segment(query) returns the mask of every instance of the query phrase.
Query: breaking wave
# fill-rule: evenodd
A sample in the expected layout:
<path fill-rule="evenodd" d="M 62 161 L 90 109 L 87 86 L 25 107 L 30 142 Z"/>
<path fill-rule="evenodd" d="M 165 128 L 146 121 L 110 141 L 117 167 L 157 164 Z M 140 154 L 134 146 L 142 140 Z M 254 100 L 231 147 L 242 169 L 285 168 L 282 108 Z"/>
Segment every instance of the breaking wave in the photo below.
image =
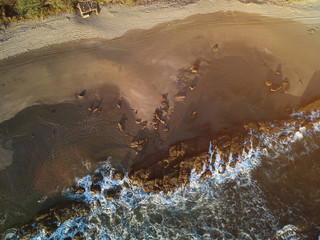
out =
<path fill-rule="evenodd" d="M 68 188 L 63 194 L 71 199 L 86 202 L 91 208 L 90 214 L 75 218 L 61 224 L 55 232 L 48 238 L 43 234 L 37 234 L 33 239 L 57 239 L 74 238 L 78 236 L 88 239 L 310 239 L 311 236 L 320 239 L 320 222 L 309 223 L 306 219 L 307 224 L 301 224 L 297 221 L 291 220 L 283 221 L 283 216 L 295 216 L 299 211 L 292 206 L 284 206 L 284 202 L 279 200 L 279 207 L 275 207 L 270 203 L 275 201 L 266 190 L 260 179 L 256 177 L 258 172 L 262 171 L 271 179 L 278 175 L 273 173 L 287 162 L 293 162 L 320 148 L 316 140 L 320 138 L 320 122 L 315 122 L 313 128 L 308 130 L 304 127 L 295 126 L 295 122 L 288 124 L 285 129 L 272 137 L 260 136 L 267 148 L 251 149 L 248 154 L 244 151 L 235 167 L 228 167 L 224 170 L 220 168 L 219 155 L 214 156 L 210 149 L 211 158 L 215 157 L 215 171 L 210 164 L 208 169 L 213 172 L 213 176 L 200 182 L 200 177 L 207 169 L 203 165 L 203 173 L 191 172 L 189 185 L 180 187 L 174 192 L 156 194 L 143 192 L 141 187 L 132 185 L 126 175 L 122 180 L 114 180 L 114 170 L 111 164 L 111 159 L 106 160 L 95 172 L 101 173 L 103 178 L 99 183 L 101 187 L 101 192 L 95 194 L 90 191 L 93 176 L 89 175 L 76 180 L 76 184 L 85 189 L 84 194 L 76 194 Z M 301 118 L 319 119 L 320 112 L 314 112 L 310 115 L 298 114 L 292 114 L 296 117 Z M 292 136 L 280 142 L 278 137 L 284 132 L 294 132 Z M 320 201 L 320 195 L 318 191 L 314 204 Z M 319 162 L 314 171 L 320 174 Z M 7 234 L 6 239 L 10 239 L 13 235 Z M 313 234 L 309 234 L 308 229 L 313 229 Z M 108 198 L 108 193 L 112 192 L 113 196 Z M 269 161 L 266 167 L 264 161 Z"/>

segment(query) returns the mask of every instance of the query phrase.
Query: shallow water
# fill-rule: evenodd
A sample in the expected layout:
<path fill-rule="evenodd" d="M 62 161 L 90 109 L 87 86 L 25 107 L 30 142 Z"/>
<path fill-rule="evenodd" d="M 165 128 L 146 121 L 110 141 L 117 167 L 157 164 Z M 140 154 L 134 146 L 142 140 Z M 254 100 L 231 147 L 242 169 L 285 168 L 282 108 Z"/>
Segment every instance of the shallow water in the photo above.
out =
<path fill-rule="evenodd" d="M 243 161 L 234 168 L 229 168 L 223 173 L 215 172 L 214 176 L 200 183 L 199 179 L 201 174 L 193 174 L 190 178 L 190 184 L 166 195 L 162 194 L 146 194 L 138 187 L 132 186 L 126 177 L 120 181 L 114 180 L 112 166 L 108 158 L 96 171 L 103 173 L 104 178 L 101 182 L 102 190 L 112 189 L 127 184 L 130 188 L 123 188 L 119 197 L 111 200 L 105 198 L 103 193 L 92 195 L 90 191 L 91 179 L 90 175 L 77 180 L 78 184 L 87 190 L 82 196 L 71 194 L 68 189 L 63 194 L 72 199 L 79 199 L 89 204 L 99 201 L 102 206 L 95 206 L 87 216 L 70 220 L 60 226 L 50 239 L 59 239 L 70 237 L 79 232 L 84 232 L 85 239 L 318 239 L 320 235 L 320 214 L 318 209 L 320 197 L 320 164 L 318 160 L 320 152 L 318 143 L 320 139 L 320 132 L 312 130 L 306 131 L 302 128 L 287 142 L 261 151 L 252 149 L 251 153 L 242 155 Z M 271 145 L 277 143 L 275 136 L 264 140 Z M 38 235 L 35 239 L 44 236 Z"/>
<path fill-rule="evenodd" d="M 51 238 L 71 237 L 80 230 L 89 239 L 317 239 L 320 231 L 320 216 L 318 207 L 320 199 L 319 126 L 314 126 L 313 130 L 297 129 L 292 140 L 287 143 L 277 144 L 277 137 L 265 139 L 268 146 L 264 151 L 253 149 L 248 155 L 244 154 L 241 163 L 223 173 L 216 172 L 213 177 L 199 184 L 199 175 L 191 175 L 191 184 L 167 195 L 144 193 L 139 186 L 131 186 L 127 178 L 119 182 L 104 174 L 103 190 L 127 183 L 130 187 L 122 189 L 119 199 L 106 200 L 102 194 L 93 196 L 89 193 L 90 173 L 111 168 L 126 170 L 138 154 L 129 147 L 131 139 L 152 134 L 152 142 L 145 148 L 146 153 L 152 153 L 180 140 L 205 134 L 213 136 L 222 128 L 254 121 L 288 118 L 298 104 L 306 102 L 319 94 L 320 32 L 310 35 L 307 26 L 286 20 L 270 19 L 255 15 L 229 12 L 195 16 L 182 21 L 166 23 L 149 30 L 132 31 L 120 38 L 108 41 L 97 40 L 66 44 L 36 51 L 2 61 L 0 67 L 1 80 L 0 125 L 1 156 L 0 189 L 0 212 L 1 230 L 30 221 L 35 213 L 64 198 L 77 198 L 66 189 L 71 186 L 76 178 L 78 183 L 88 189 L 81 199 L 89 204 L 99 199 L 101 206 L 96 206 L 88 216 L 71 220 L 61 225 Z M 158 130 L 147 127 L 144 131 L 134 122 L 138 118 L 150 121 L 156 108 L 161 104 L 161 95 L 167 93 L 171 109 L 166 120 L 171 131 L 165 133 L 161 124 Z M 266 81 L 282 88 L 275 93 L 271 93 Z M 83 89 L 87 89 L 87 95 L 81 99 L 76 97 Z M 117 123 L 126 122 L 124 132 L 119 131 Z M 175 97 L 179 92 L 186 95 L 184 101 Z M 195 74 L 191 70 L 197 63 L 200 71 Z M 190 117 L 194 109 L 198 112 L 195 120 Z M 93 112 L 87 109 L 95 107 L 99 111 Z M 120 99 L 122 104 L 117 108 Z"/>

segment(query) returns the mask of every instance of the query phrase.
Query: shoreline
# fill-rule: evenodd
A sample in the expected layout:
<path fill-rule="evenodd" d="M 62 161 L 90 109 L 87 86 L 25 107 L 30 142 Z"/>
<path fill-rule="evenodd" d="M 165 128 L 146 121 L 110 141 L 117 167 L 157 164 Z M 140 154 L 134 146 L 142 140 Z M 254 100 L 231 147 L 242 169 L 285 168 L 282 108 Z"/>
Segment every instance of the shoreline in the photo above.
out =
<path fill-rule="evenodd" d="M 200 183 L 218 176 L 244 162 L 248 162 L 252 158 L 262 155 L 271 150 L 274 146 L 270 147 L 270 143 L 265 140 L 271 138 L 276 147 L 284 150 L 290 144 L 303 138 L 303 135 L 313 129 L 319 130 L 320 117 L 319 113 L 320 105 L 320 100 L 318 99 L 298 108 L 296 114 L 291 115 L 288 119 L 263 122 L 251 122 L 242 126 L 223 129 L 216 137 L 201 136 L 176 143 L 170 146 L 166 151 L 152 155 L 149 162 L 138 162 L 125 172 L 118 171 L 112 167 L 104 169 L 103 164 L 87 176 L 82 178 L 86 183 L 82 183 L 80 178 L 64 192 L 64 197 L 69 196 L 69 198 L 49 206 L 45 209 L 36 213 L 32 220 L 22 224 L 17 224 L 6 230 L 1 236 L 5 239 L 6 235 L 14 239 L 25 237 L 45 236 L 49 237 L 57 232 L 59 228 L 63 228 L 65 222 L 71 221 L 75 218 L 84 218 L 97 209 L 108 200 L 117 200 L 125 192 L 138 186 L 142 188 L 144 193 L 149 194 L 171 195 L 180 189 L 189 188 L 195 178 Z M 111 188 L 104 189 L 107 180 L 113 183 Z"/>
<path fill-rule="evenodd" d="M 176 20 L 180 20 L 192 15 L 209 13 L 221 11 L 242 11 L 246 13 L 254 13 L 269 17 L 280 17 L 286 19 L 290 19 L 311 25 L 311 29 L 316 25 L 315 30 L 319 30 L 320 18 L 320 1 L 316 2 L 310 1 L 298 4 L 294 3 L 288 4 L 275 2 L 247 3 L 243 3 L 239 1 L 228 2 L 221 0 L 212 1 L 200 0 L 195 2 L 183 4 L 177 3 L 156 3 L 148 5 L 136 6 L 131 8 L 126 6 L 116 5 L 104 7 L 99 15 L 91 17 L 87 19 L 82 19 L 75 14 L 64 13 L 53 16 L 49 16 L 43 20 L 32 20 L 11 25 L 4 31 L 0 31 L 0 60 L 13 56 L 52 45 L 73 41 L 85 39 L 111 39 L 119 37 L 130 30 L 137 29 L 149 29 L 161 23 Z"/>
<path fill-rule="evenodd" d="M 212 14 L 191 16 L 183 20 L 167 22 L 147 30 L 137 29 L 133 23 L 113 32 L 122 36 L 111 40 L 83 40 L 79 42 L 70 42 L 30 52 L 0 61 L 0 73 L 4 77 L 0 82 L 2 93 L 0 135 L 1 146 L 11 154 L 2 158 L 5 169 L 0 172 L 5 180 L 4 187 L 15 185 L 15 189 L 11 188 L 11 202 L 24 204 L 26 197 L 35 202 L 35 209 L 40 207 L 39 196 L 56 196 L 75 179 L 95 169 L 100 160 L 112 155 L 114 168 L 127 169 L 131 165 L 131 178 L 148 191 L 156 191 L 148 187 L 155 182 L 167 191 L 173 189 L 172 184 L 164 185 L 157 176 L 150 180 L 140 163 L 158 153 L 160 158 L 148 163 L 160 175 L 159 166 L 165 170 L 168 165 L 180 168 L 180 160 L 189 157 L 183 165 L 190 169 L 197 163 L 197 170 L 202 171 L 192 150 L 185 157 L 183 148 L 184 142 L 192 149 L 194 145 L 187 140 L 207 134 L 218 138 L 217 151 L 227 151 L 222 161 L 226 162 L 233 147 L 230 142 L 219 139 L 222 129 L 243 125 L 249 122 L 263 122 L 260 126 L 254 126 L 242 132 L 266 130 L 272 137 L 275 130 L 266 124 L 275 119 L 285 119 L 301 104 L 319 95 L 319 30 L 312 34 L 308 33 L 309 26 L 283 19 L 272 19 L 255 14 L 222 11 Z M 101 28 L 93 28 L 95 21 L 100 21 L 98 16 L 85 21 L 84 29 L 92 24 L 90 35 L 96 31 L 101 33 Z M 42 32 L 47 26 L 41 25 L 45 28 L 22 31 L 17 38 L 36 31 Z M 141 12 L 136 17 L 137 23 L 140 15 L 153 16 L 153 11 L 145 13 Z M 152 16 L 155 21 L 144 25 L 163 21 L 163 17 Z M 239 156 L 242 150 L 236 144 L 235 151 Z M 207 150 L 208 142 L 200 149 L 201 153 Z M 181 183 L 189 177 L 183 171 Z M 207 153 L 199 158 L 206 164 Z M 97 184 L 90 189 L 94 192 L 100 190 Z M 177 12 L 187 10 L 182 6 L 177 6 Z M 277 130 L 281 129 L 287 122 L 282 121 Z M 173 179 L 172 172 L 163 172 Z M 61 29 L 50 29 L 58 32 L 63 33 Z M 126 21 L 132 20 L 124 13 Z M 245 144 L 245 137 L 238 141 Z M 168 11 L 166 7 L 157 11 Z M 131 26 L 136 29 L 128 32 Z M 116 26 L 111 24 L 110 31 Z M 62 15 L 61 22 L 66 21 Z M 121 35 L 122 30 L 127 34 Z"/>

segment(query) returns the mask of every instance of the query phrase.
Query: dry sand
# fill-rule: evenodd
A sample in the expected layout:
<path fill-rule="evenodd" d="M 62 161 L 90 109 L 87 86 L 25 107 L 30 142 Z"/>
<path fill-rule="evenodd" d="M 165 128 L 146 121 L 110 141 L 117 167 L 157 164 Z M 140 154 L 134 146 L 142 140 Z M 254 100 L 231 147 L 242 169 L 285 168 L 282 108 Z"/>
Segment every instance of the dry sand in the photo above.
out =
<path fill-rule="evenodd" d="M 210 13 L 220 11 L 240 11 L 250 13 L 255 13 L 271 17 L 280 17 L 286 19 L 290 19 L 309 24 L 310 29 L 316 27 L 320 22 L 320 1 L 309 0 L 296 3 L 289 3 L 284 1 L 248 0 L 239 1 L 211 0 L 188 1 L 181 0 L 180 3 L 161 3 L 144 6 L 139 6 L 131 8 L 119 5 L 104 7 L 98 17 L 82 19 L 73 14 L 62 14 L 55 16 L 51 16 L 41 21 L 30 21 L 22 23 L 10 25 L 6 31 L 0 31 L 0 59 L 47 46 L 58 43 L 68 42 L 73 40 L 99 38 L 109 39 L 121 36 L 130 29 L 147 29 L 164 22 L 185 18 L 192 15 Z"/>

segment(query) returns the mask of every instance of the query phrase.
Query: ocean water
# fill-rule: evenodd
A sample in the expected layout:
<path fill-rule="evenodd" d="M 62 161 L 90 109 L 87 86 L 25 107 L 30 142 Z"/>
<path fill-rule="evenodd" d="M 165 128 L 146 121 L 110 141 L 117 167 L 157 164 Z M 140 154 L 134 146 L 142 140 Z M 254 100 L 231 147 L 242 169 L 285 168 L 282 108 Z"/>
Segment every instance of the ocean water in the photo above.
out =
<path fill-rule="evenodd" d="M 214 154 L 209 150 L 212 159 L 216 159 L 216 170 L 209 169 L 214 173 L 212 177 L 200 182 L 201 173 L 197 174 L 193 172 L 190 177 L 190 185 L 182 186 L 175 191 L 165 194 L 161 193 L 157 194 L 143 192 L 141 187 L 132 186 L 128 178 L 118 181 L 113 179 L 114 170 L 110 158 L 101 164 L 95 172 L 101 172 L 104 177 L 100 184 L 102 189 L 101 194 L 90 194 L 91 174 L 76 180 L 77 184 L 87 189 L 84 194 L 73 194 L 71 190 L 66 190 L 63 194 L 70 199 L 79 200 L 93 206 L 90 213 L 85 216 L 72 219 L 60 225 L 56 231 L 48 238 L 41 233 L 32 239 L 63 239 L 68 237 L 72 238 L 75 234 L 82 232 L 85 239 L 288 239 L 320 239 L 320 151 L 319 147 L 320 139 L 320 122 L 314 124 L 314 128 L 307 130 L 292 123 L 282 130 L 295 133 L 280 144 L 278 140 L 280 133 L 270 137 L 260 136 L 269 147 L 262 149 L 251 149 L 249 153 L 244 152 L 234 168 L 228 167 L 223 173 L 219 167 L 219 156 Z M 104 190 L 121 188 L 119 196 L 113 199 L 108 199 L 103 195 Z M 320 112 L 314 112 L 309 115 L 293 114 L 297 117 L 315 119 L 319 118 Z M 12 234 L 8 233 L 5 239 L 11 239 Z M 207 169 L 204 165 L 203 172 Z"/>
<path fill-rule="evenodd" d="M 36 212 L 48 205 L 47 201 L 53 203 L 60 197 L 84 202 L 90 206 L 90 214 L 63 222 L 49 238 L 42 232 L 32 239 L 72 239 L 80 233 L 87 239 L 320 239 L 320 124 L 316 122 L 311 130 L 288 122 L 278 134 L 270 136 L 264 134 L 257 136 L 262 140 L 264 148 L 254 148 L 235 159 L 230 155 L 230 162 L 237 160 L 235 167 L 221 168 L 220 155 L 211 153 L 211 177 L 200 183 L 201 173 L 191 172 L 189 186 L 180 186 L 170 193 L 145 193 L 140 186 L 132 186 L 127 176 L 119 182 L 112 177 L 116 169 L 128 167 L 129 161 L 135 158 L 136 152 L 130 148 L 131 134 L 137 131 L 136 117 L 152 120 L 154 110 L 160 106 L 163 93 L 167 93 L 172 111 L 169 121 L 170 134 L 160 130 L 156 132 L 167 144 L 209 133 L 216 133 L 223 128 L 254 121 L 260 121 L 285 118 L 288 114 L 285 109 L 293 109 L 298 105 L 319 95 L 319 27 L 233 12 L 222 12 L 215 14 L 194 16 L 187 19 L 162 25 L 149 30 L 133 31 L 120 38 L 109 41 L 92 40 L 82 43 L 74 43 L 42 49 L 4 61 L 0 68 L 2 101 L 0 105 L 1 119 L 9 119 L 0 124 L 2 151 L 0 182 L 0 231 L 6 231 L 5 239 L 14 239 L 15 226 L 28 222 Z M 101 183 L 101 194 L 91 194 L 92 174 L 84 176 L 89 171 L 101 172 L 104 177 Z M 270 80 L 276 85 L 290 86 L 289 93 L 283 86 L 283 92 L 270 93 L 271 89 L 265 83 Z M 315 120 L 320 119 L 320 112 L 313 112 L 309 115 L 294 113 L 291 117 Z M 64 187 L 72 185 L 72 181 L 87 190 L 81 196 Z M 119 195 L 112 199 L 107 198 L 102 192 L 120 189 Z M 117 123 L 128 118 L 127 131 L 119 131 Z M 181 102 L 174 97 L 183 90 L 187 92 L 186 99 Z M 195 74 L 189 70 L 201 61 L 199 73 Z M 78 99 L 77 95 L 84 89 L 88 90 L 85 98 Z M 129 102 L 122 104 L 121 109 L 116 106 L 122 96 Z M 88 112 L 88 108 L 96 106 L 100 109 L 98 113 Z M 195 109 L 198 113 L 197 118 L 192 120 L 190 116 Z M 282 134 L 292 136 L 284 141 L 279 140 Z M 196 90 L 191 86 L 197 83 Z M 155 140 L 152 145 L 158 147 Z M 73 179 L 80 175 L 85 177 Z M 203 172 L 208 170 L 204 165 Z"/>

